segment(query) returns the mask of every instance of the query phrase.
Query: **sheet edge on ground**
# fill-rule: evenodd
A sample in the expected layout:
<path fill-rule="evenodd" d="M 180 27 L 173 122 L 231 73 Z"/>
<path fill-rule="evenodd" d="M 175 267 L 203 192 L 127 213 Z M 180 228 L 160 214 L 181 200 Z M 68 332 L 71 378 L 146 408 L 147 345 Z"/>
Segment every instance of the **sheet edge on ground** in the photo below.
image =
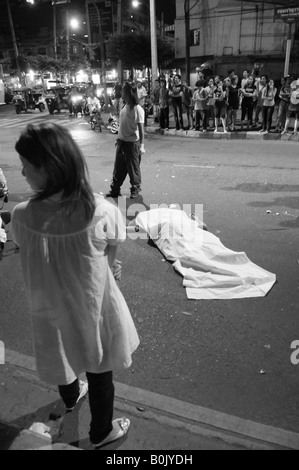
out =
<path fill-rule="evenodd" d="M 139 229 L 147 233 L 168 261 L 174 262 L 173 266 L 183 277 L 183 283 L 188 299 L 230 299 L 256 297 L 264 297 L 270 290 L 276 282 L 276 275 L 267 271 L 250 261 L 245 252 L 236 252 L 224 246 L 218 237 L 207 231 L 201 229 L 198 222 L 192 219 L 182 210 L 163 208 L 140 212 L 134 222 Z"/>

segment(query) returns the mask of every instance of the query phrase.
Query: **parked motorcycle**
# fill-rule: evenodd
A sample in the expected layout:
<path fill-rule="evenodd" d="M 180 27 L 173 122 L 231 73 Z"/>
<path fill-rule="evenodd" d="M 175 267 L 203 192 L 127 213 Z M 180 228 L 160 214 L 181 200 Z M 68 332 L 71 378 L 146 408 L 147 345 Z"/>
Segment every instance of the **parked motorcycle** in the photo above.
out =
<path fill-rule="evenodd" d="M 117 134 L 119 129 L 119 120 L 117 116 L 115 115 L 110 114 L 108 121 L 107 129 L 109 129 L 113 134 Z"/>
<path fill-rule="evenodd" d="M 9 202 L 8 201 L 8 195 L 9 193 L 6 179 L 1 168 L 0 169 L 0 200 L 2 200 L 2 203 L 0 209 L 0 256 L 4 250 L 4 246 L 7 240 L 7 237 L 5 229 L 6 225 L 10 222 L 11 218 L 11 213 L 8 211 L 3 211 L 4 202 L 5 203 Z"/>
<path fill-rule="evenodd" d="M 102 127 L 103 125 L 106 129 L 107 127 L 105 123 L 104 122 L 101 113 L 101 111 L 97 109 L 95 109 L 95 110 L 91 112 L 91 116 L 90 123 L 89 121 L 92 130 L 102 132 Z"/>

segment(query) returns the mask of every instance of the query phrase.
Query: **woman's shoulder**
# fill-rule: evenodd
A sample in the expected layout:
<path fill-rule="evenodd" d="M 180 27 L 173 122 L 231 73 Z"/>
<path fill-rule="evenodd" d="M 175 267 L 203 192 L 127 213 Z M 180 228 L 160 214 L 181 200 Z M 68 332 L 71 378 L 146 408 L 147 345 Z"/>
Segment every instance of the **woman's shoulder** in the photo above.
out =
<path fill-rule="evenodd" d="M 15 220 L 19 220 L 21 219 L 23 214 L 25 213 L 30 202 L 29 200 L 20 203 L 15 206 L 12 211 L 12 215 L 14 219 Z"/>

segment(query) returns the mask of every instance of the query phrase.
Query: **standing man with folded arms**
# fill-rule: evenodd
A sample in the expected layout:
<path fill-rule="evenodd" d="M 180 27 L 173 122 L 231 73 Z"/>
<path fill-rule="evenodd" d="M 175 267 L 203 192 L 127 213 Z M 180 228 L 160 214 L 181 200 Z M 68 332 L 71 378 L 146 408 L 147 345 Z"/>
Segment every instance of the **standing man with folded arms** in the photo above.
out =
<path fill-rule="evenodd" d="M 127 175 L 129 175 L 131 187 L 130 190 L 130 198 L 136 198 L 141 190 L 141 173 L 140 168 L 141 154 L 145 153 L 144 142 L 144 109 L 138 103 L 137 89 L 136 85 L 125 82 L 122 91 L 122 97 L 124 105 L 120 112 L 118 136 L 116 147 L 116 153 L 111 188 L 106 197 L 116 198 L 121 195 L 120 190 L 123 183 Z"/>

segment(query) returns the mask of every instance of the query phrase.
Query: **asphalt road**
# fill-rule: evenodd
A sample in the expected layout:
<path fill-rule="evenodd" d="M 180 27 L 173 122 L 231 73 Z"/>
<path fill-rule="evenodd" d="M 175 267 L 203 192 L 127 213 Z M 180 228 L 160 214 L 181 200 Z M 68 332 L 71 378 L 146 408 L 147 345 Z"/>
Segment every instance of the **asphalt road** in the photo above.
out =
<path fill-rule="evenodd" d="M 299 366 L 291 363 L 291 343 L 299 338 L 298 320 L 299 268 L 298 230 L 299 222 L 298 143 L 275 141 L 237 141 L 185 139 L 176 137 L 150 136 L 146 139 L 146 153 L 142 159 L 143 190 L 139 201 L 125 200 L 130 208 L 129 221 L 140 207 L 131 205 L 138 202 L 147 208 L 154 204 L 189 204 L 194 208 L 196 204 L 203 204 L 204 218 L 211 232 L 217 235 L 224 245 L 235 251 L 245 251 L 250 260 L 277 275 L 277 282 L 265 298 L 234 300 L 193 301 L 187 299 L 181 278 L 153 245 L 144 240 L 127 240 L 120 253 L 124 271 L 121 287 L 136 323 L 141 341 L 131 369 L 114 377 L 120 382 L 247 419 L 297 432 L 299 428 Z M 23 123 L 29 119 L 55 119 L 69 127 L 86 156 L 94 191 L 108 191 L 113 167 L 115 136 L 104 130 L 102 134 L 93 133 L 82 119 L 70 121 L 66 115 L 58 116 L 40 115 L 38 111 L 30 116 L 15 116 L 9 107 L 0 107 L 0 164 L 9 182 L 10 195 L 9 208 L 28 197 L 29 189 L 21 174 L 18 158 L 12 147 Z M 33 356 L 28 308 L 24 293 L 19 256 L 14 252 L 12 244 L 8 243 L 0 267 L 0 292 L 1 296 L 0 337 L 8 349 Z M 122 193 L 129 196 L 129 182 L 125 181 Z"/>

